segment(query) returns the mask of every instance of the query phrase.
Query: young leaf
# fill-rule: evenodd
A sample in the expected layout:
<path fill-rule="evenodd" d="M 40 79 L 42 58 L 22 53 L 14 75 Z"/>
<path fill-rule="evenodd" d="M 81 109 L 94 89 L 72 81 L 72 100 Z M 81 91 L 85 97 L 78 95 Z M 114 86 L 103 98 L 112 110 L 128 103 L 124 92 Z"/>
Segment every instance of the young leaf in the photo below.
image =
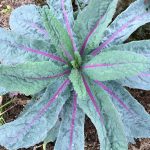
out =
<path fill-rule="evenodd" d="M 69 83 L 68 80 L 62 81 L 64 80 L 58 80 L 58 81 L 54 83 L 49 86 L 41 99 L 32 106 L 32 109 L 29 109 L 24 115 L 12 122 L 6 124 L 0 127 L 0 145 L 4 146 L 8 149 L 12 149 L 27 148 L 42 141 L 46 138 L 49 131 L 55 124 L 57 120 L 59 114 L 65 102 L 70 96 L 68 89 L 66 89 L 67 84 Z"/>
<path fill-rule="evenodd" d="M 67 149 L 72 150 L 84 150 L 84 124 L 85 116 L 81 109 L 77 106 L 77 98 L 75 95 L 75 97 L 68 100 L 63 110 L 63 117 L 60 128 L 58 136 L 54 150 L 63 150 Z"/>
<path fill-rule="evenodd" d="M 86 95 L 86 90 L 83 83 L 82 79 L 81 72 L 80 72 L 76 69 L 72 69 L 71 74 L 70 73 L 69 78 L 73 85 L 74 89 L 80 98 L 84 98 Z"/>
<path fill-rule="evenodd" d="M 90 50 L 97 47 L 99 45 L 100 39 L 107 26 L 110 22 L 112 18 L 116 8 L 117 4 L 117 0 L 112 0 L 114 1 L 108 0 L 93 0 L 91 1 L 90 1 L 88 6 L 80 13 L 79 14 L 75 23 L 74 29 L 78 37 L 78 39 L 80 39 L 82 45 L 80 53 L 83 54 L 87 44 L 89 38 L 91 43 L 87 46 Z M 99 1 L 101 3 L 98 5 Z M 93 10 L 94 7 L 94 12 Z"/>
<path fill-rule="evenodd" d="M 121 51 L 127 51 L 125 50 L 138 53 L 143 55 L 149 59 L 150 61 L 150 40 L 143 40 L 141 41 L 136 41 L 124 44 L 114 46 L 110 48 L 103 50 L 106 51 L 111 51 L 113 49 Z M 122 83 L 123 86 L 127 86 L 132 88 L 136 88 L 146 90 L 150 90 L 150 69 L 148 69 L 148 70 L 137 75 L 129 78 L 126 78 L 118 81 L 121 83 Z"/>
<path fill-rule="evenodd" d="M 72 60 L 73 58 L 73 49 L 72 44 L 70 38 L 68 34 L 61 23 L 58 21 L 54 15 L 53 11 L 49 9 L 46 7 L 45 7 L 41 9 L 41 16 L 42 16 L 45 27 L 50 35 L 51 39 L 52 39 L 52 43 L 54 44 L 57 49 L 58 53 L 62 56 L 68 57 L 68 58 Z"/>
<path fill-rule="evenodd" d="M 101 7 L 100 9 L 101 11 L 100 16 L 95 25 L 91 30 L 86 37 L 86 39 L 85 39 L 81 49 L 81 53 L 83 53 L 85 48 L 86 48 L 85 53 L 87 54 L 92 50 L 98 47 L 101 40 L 102 40 L 103 34 L 107 27 L 111 21 L 115 12 L 117 6 L 118 0 L 114 0 L 110 2 L 107 0 L 108 1 L 103 0 L 99 6 Z M 98 3 L 94 4 L 97 5 L 97 4 Z"/>
<path fill-rule="evenodd" d="M 145 70 L 149 68 L 149 60 L 145 57 L 144 56 L 133 52 L 127 51 L 113 51 L 109 52 L 105 52 L 101 53 L 95 57 L 90 61 L 82 66 L 84 72 L 91 78 L 94 79 L 101 81 L 112 80 L 121 79 L 126 77 L 130 77 L 134 75 L 139 74 L 140 72 Z"/>
<path fill-rule="evenodd" d="M 150 138 L 150 116 L 145 110 L 143 106 L 139 103 L 138 102 L 135 98 L 133 98 L 129 92 L 119 84 L 113 81 L 114 82 L 105 82 L 105 85 L 119 97 L 128 107 L 132 112 L 132 113 L 128 111 L 127 110 L 122 108 L 122 106 L 118 103 L 114 97 L 111 97 L 114 104 L 116 108 L 119 112 L 121 115 L 122 120 L 125 128 L 125 132 L 128 139 L 128 142 L 130 142 L 134 143 L 134 138 Z"/>
<path fill-rule="evenodd" d="M 65 22 L 63 13 L 62 9 L 62 5 L 61 1 L 63 0 L 47 0 L 47 2 L 51 10 L 53 10 L 54 14 L 56 17 L 62 24 L 63 25 L 65 26 Z M 64 0 L 65 7 L 68 17 L 69 20 L 72 27 L 74 19 L 73 16 L 73 12 L 72 1 L 70 0 Z"/>
<path fill-rule="evenodd" d="M 38 7 L 35 5 L 32 4 L 28 5 L 22 6 L 14 10 L 11 15 L 10 18 L 9 22 L 11 30 L 12 30 L 26 36 L 33 38 L 42 39 L 44 38 L 45 40 L 48 39 L 48 34 L 44 27 L 43 26 L 40 16 L 40 15 L 38 11 Z"/>
<path fill-rule="evenodd" d="M 71 41 L 72 43 L 73 49 L 76 53 L 77 49 L 76 44 L 74 40 L 72 29 L 70 24 L 67 12 L 65 7 L 65 3 L 64 0 L 61 0 L 62 9 L 65 23 L 67 31 L 69 35 Z M 77 42 L 77 41 L 76 40 L 76 42 Z"/>
<path fill-rule="evenodd" d="M 83 100 L 82 99 L 78 100 L 78 103 L 79 105 L 87 115 L 88 115 L 95 126 L 97 130 L 100 142 L 101 142 L 100 147 L 101 150 L 127 150 L 128 145 L 127 144 L 125 134 L 123 129 L 123 125 L 121 122 L 121 120 L 115 109 L 115 108 L 110 99 L 103 90 L 92 84 L 88 84 L 88 82 L 84 79 L 85 86 L 86 86 L 89 97 Z M 101 111 L 101 115 L 103 115 L 100 117 L 99 111 Z M 101 118 L 102 116 L 102 120 Z"/>
<path fill-rule="evenodd" d="M 20 64 L 13 66 L 0 65 L 0 86 L 4 87 L 10 92 L 14 92 L 19 91 L 27 95 L 34 94 L 39 92 L 51 83 L 51 82 L 59 77 L 63 76 L 68 73 L 67 70 L 63 70 L 63 68 L 59 67 L 51 62 L 50 61 L 46 61 L 44 62 L 29 62 L 24 64 Z"/>

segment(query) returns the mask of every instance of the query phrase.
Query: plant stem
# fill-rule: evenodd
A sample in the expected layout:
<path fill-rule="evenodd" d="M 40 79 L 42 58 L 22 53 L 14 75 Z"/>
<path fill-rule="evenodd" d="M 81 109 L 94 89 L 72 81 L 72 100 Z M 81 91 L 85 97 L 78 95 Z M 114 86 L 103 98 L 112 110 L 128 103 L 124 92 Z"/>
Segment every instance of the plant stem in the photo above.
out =
<path fill-rule="evenodd" d="M 3 105 L 1 107 L 0 105 L 0 110 L 5 107 L 14 102 L 14 100 L 10 100 L 12 101 L 9 101 Z"/>

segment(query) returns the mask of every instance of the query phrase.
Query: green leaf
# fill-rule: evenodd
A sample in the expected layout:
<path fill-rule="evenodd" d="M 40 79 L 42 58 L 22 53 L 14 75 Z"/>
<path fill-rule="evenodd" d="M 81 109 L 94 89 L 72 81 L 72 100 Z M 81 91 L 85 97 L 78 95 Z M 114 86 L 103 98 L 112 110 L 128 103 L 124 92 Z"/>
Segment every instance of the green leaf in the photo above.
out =
<path fill-rule="evenodd" d="M 107 41 L 109 40 L 112 42 L 108 42 L 112 45 L 113 45 L 117 44 L 122 43 L 135 31 L 141 26 L 145 24 L 150 22 L 150 13 L 147 11 L 146 10 L 144 2 L 144 0 L 136 0 L 135 2 L 131 4 L 128 8 L 119 15 L 116 18 L 110 25 L 106 31 L 105 34 L 105 39 L 104 37 L 103 41 Z"/>
<path fill-rule="evenodd" d="M 54 14 L 58 20 L 63 24 L 61 25 L 65 25 L 65 23 L 64 18 L 62 10 L 61 0 L 47 0 L 47 2 L 51 10 L 53 10 Z M 72 27 L 74 20 L 73 16 L 73 12 L 72 1 L 70 0 L 64 0 L 65 6 L 66 11 L 69 19 L 69 21 L 71 24 Z"/>
<path fill-rule="evenodd" d="M 112 101 L 114 104 L 116 108 L 119 112 L 121 114 L 121 118 L 123 122 L 125 128 L 125 132 L 128 139 L 128 142 L 130 142 L 134 143 L 134 139 L 137 138 L 150 138 L 150 115 L 146 112 L 144 107 L 133 97 L 132 96 L 128 91 L 119 84 L 115 82 L 106 82 L 105 85 L 106 85 L 126 104 L 130 111 L 128 111 L 121 106 L 116 100 L 113 96 L 112 99 Z"/>
<path fill-rule="evenodd" d="M 47 136 L 44 140 L 43 146 L 43 150 L 46 150 L 46 147 L 49 142 L 54 142 L 57 138 L 60 126 L 60 121 L 58 118 L 58 120 L 53 128 L 48 132 Z"/>
<path fill-rule="evenodd" d="M 22 64 L 14 65 L 15 66 L 0 65 L 0 86 L 4 87 L 10 92 L 18 92 L 18 91 L 27 95 L 34 94 L 39 92 L 43 89 L 48 85 L 54 80 L 57 78 L 55 77 L 60 77 L 66 74 L 61 75 L 64 71 L 63 68 L 60 67 L 49 61 L 44 61 L 46 62 L 30 62 Z"/>
<path fill-rule="evenodd" d="M 122 84 L 122 86 L 124 86 L 137 89 L 141 89 L 149 91 L 150 89 L 150 69 L 147 70 L 143 72 L 138 74 L 138 75 L 126 78 L 118 81 L 118 82 Z"/>
<path fill-rule="evenodd" d="M 40 96 L 38 93 L 37 95 L 39 96 L 35 96 L 35 94 L 31 99 L 31 101 L 30 99 L 24 107 L 22 112 L 20 112 L 20 115 L 19 113 L 18 118 L 20 118 L 26 114 L 26 112 L 27 114 L 29 110 L 32 110 L 32 108 L 36 102 L 40 99 L 41 99 L 47 88 L 46 88 L 41 92 Z"/>
<path fill-rule="evenodd" d="M 149 60 L 145 57 L 143 55 L 128 51 L 115 51 L 114 50 L 107 52 L 103 52 L 98 55 L 91 60 L 87 63 L 82 66 L 83 70 L 91 79 L 95 79 L 101 81 L 111 80 L 122 79 L 126 77 L 130 77 L 134 75 L 138 74 L 143 71 L 149 68 Z"/>
<path fill-rule="evenodd" d="M 115 50 L 120 51 L 129 51 L 134 52 L 145 55 L 147 58 L 150 58 L 150 54 L 149 56 L 150 50 L 150 40 L 141 40 L 139 41 L 134 41 L 127 43 L 123 44 L 113 45 L 111 47 L 107 48 L 103 51 L 107 52 L 105 51 L 111 51 L 115 49 Z"/>
<path fill-rule="evenodd" d="M 48 8 L 47 7 L 43 7 L 41 10 L 41 14 L 45 27 L 47 30 L 50 36 L 52 41 L 51 41 L 55 46 L 57 49 L 59 55 L 60 53 L 60 55 L 65 57 L 67 56 L 72 59 L 73 55 L 73 49 L 71 41 L 69 36 L 67 32 L 63 26 L 56 18 L 54 15 L 54 12 Z"/>
<path fill-rule="evenodd" d="M 101 89 L 92 83 L 87 86 L 89 86 L 88 89 L 90 97 L 85 98 L 87 99 L 82 99 L 78 100 L 78 103 L 79 105 L 88 116 L 91 120 L 95 127 L 96 127 L 100 143 L 100 149 L 103 150 L 127 150 L 128 148 L 128 146 L 125 135 L 122 122 L 118 113 L 110 99 L 108 95 Z M 99 113 L 99 112 L 101 113 L 101 118 Z"/>
<path fill-rule="evenodd" d="M 73 85 L 73 87 L 76 92 L 80 98 L 84 98 L 86 95 L 86 90 L 83 83 L 82 79 L 81 72 L 80 72 L 76 69 L 72 69 L 70 76 L 69 74 L 69 79 L 70 79 Z"/>
<path fill-rule="evenodd" d="M 80 42 L 81 45 L 86 38 L 87 38 L 87 40 L 92 36 L 89 42 L 91 43 L 86 47 L 90 48 L 94 48 L 98 46 L 103 33 L 110 22 L 112 18 L 116 8 L 117 4 L 117 0 L 91 0 L 88 5 L 88 6 L 83 9 L 79 14 L 76 21 L 75 20 L 74 30 L 80 40 L 81 44 Z M 104 16 L 103 18 L 101 17 Z M 93 34 L 95 35 L 92 35 Z"/>
<path fill-rule="evenodd" d="M 29 108 L 29 110 L 20 117 L 14 121 L 6 124 L 0 127 L 0 145 L 4 146 L 8 149 L 15 150 L 13 149 L 26 148 L 32 146 L 41 142 L 46 138 L 49 131 L 55 124 L 58 118 L 58 116 L 63 106 L 66 101 L 70 96 L 70 94 L 68 91 L 68 87 L 65 91 L 65 86 L 61 87 L 61 91 L 59 91 L 60 87 L 60 86 L 64 80 L 57 80 L 59 81 L 55 82 L 49 86 L 44 94 L 40 100 L 36 102 L 33 106 Z M 56 99 L 55 94 L 59 94 L 58 95 L 57 99 Z M 55 96 L 56 101 L 52 101 Z"/>
<path fill-rule="evenodd" d="M 73 103 L 74 103 L 73 98 L 71 99 L 69 99 L 65 105 L 63 111 L 63 116 L 59 132 L 57 140 L 55 146 L 54 150 L 64 150 L 68 149 L 77 150 L 84 150 L 84 124 L 85 116 L 82 110 L 77 106 L 75 107 Z M 74 112 L 75 110 L 76 108 L 76 112 Z M 74 123 L 73 120 L 73 119 L 74 119 Z M 74 115 L 75 113 L 75 116 Z"/>
<path fill-rule="evenodd" d="M 118 1 L 119 0 L 114 0 L 112 1 L 110 0 L 109 5 L 107 4 L 108 5 L 104 4 L 108 7 L 106 11 L 105 13 L 104 11 L 103 18 L 100 19 L 97 25 L 96 25 L 92 34 L 90 38 L 89 36 L 89 41 L 87 45 L 87 48 L 85 53 L 87 54 L 92 50 L 98 47 L 101 40 L 102 40 L 104 31 L 108 28 L 107 27 L 112 20 L 114 13 L 115 13 Z M 108 3 L 108 0 L 106 1 L 107 0 L 102 0 L 105 2 L 103 3 Z M 104 8 L 103 5 L 102 8 Z"/>
<path fill-rule="evenodd" d="M 149 59 L 150 61 L 150 40 L 144 40 L 140 41 L 134 41 L 129 43 L 117 45 L 110 48 L 105 49 L 104 51 L 111 51 L 113 49 L 120 51 L 120 50 L 123 51 L 129 51 L 138 53 L 143 55 Z M 137 75 L 132 77 L 126 78 L 118 81 L 124 86 L 127 86 L 131 88 L 134 88 L 146 90 L 150 90 L 150 66 L 148 70 Z"/>
<path fill-rule="evenodd" d="M 48 37 L 48 34 L 44 27 L 43 27 L 39 12 L 38 11 L 38 7 L 35 5 L 31 4 L 29 5 L 25 5 L 18 8 L 12 11 L 9 22 L 11 30 L 12 30 L 19 33 L 20 34 L 27 36 L 31 38 L 41 39 L 41 41 L 44 37 L 45 41 Z"/>
<path fill-rule="evenodd" d="M 0 96 L 6 94 L 7 92 L 5 88 L 4 87 L 0 87 Z"/>
<path fill-rule="evenodd" d="M 54 47 L 50 44 L 46 42 L 39 40 L 35 40 L 25 37 L 21 35 L 19 35 L 13 32 L 0 28 L 0 43 L 1 41 L 0 50 L 0 62 L 3 64 L 10 64 L 23 63 L 27 61 L 37 61 L 48 60 L 51 58 L 35 53 L 34 53 L 29 50 L 37 50 L 45 53 L 46 55 L 48 51 L 49 52 L 55 52 L 55 51 Z"/>

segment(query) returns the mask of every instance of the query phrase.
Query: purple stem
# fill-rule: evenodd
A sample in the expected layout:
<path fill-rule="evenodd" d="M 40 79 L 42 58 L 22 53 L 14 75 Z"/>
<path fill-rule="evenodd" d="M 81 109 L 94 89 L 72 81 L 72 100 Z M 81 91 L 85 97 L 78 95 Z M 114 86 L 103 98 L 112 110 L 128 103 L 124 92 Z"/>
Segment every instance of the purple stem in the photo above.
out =
<path fill-rule="evenodd" d="M 100 18 L 96 23 L 94 27 L 88 34 L 84 41 L 80 51 L 81 57 L 84 53 L 84 51 L 86 47 L 88 41 L 91 36 L 95 31 L 99 25 L 101 20 L 103 19 L 103 16 L 100 17 Z"/>
<path fill-rule="evenodd" d="M 110 89 L 101 82 L 97 80 L 93 81 L 100 86 L 100 87 L 106 91 L 115 99 L 119 102 L 122 107 L 126 109 L 129 113 L 133 115 L 132 117 L 134 117 L 135 115 L 135 117 L 140 119 L 140 121 L 147 123 L 147 120 L 145 120 L 141 119 L 137 113 L 133 110 L 128 107 L 113 91 L 110 90 L 112 89 Z"/>
<path fill-rule="evenodd" d="M 46 77 L 34 78 L 28 78 L 31 79 L 40 80 L 44 80 L 51 79 L 63 76 L 70 73 L 70 70 L 67 70 L 62 73 L 51 76 Z"/>
<path fill-rule="evenodd" d="M 113 66 L 111 67 L 115 66 L 127 64 L 137 64 L 141 62 L 126 62 L 128 63 L 124 63 L 112 64 L 94 64 L 82 66 L 82 69 L 87 69 L 101 67 L 109 67 Z"/>
<path fill-rule="evenodd" d="M 146 73 L 141 73 L 140 76 L 149 77 L 150 77 L 150 74 Z"/>
<path fill-rule="evenodd" d="M 39 30 L 39 33 L 43 34 L 47 39 L 48 36 L 48 32 L 43 28 L 39 27 L 39 25 L 35 23 L 30 23 L 32 27 L 36 29 L 38 32 Z"/>
<path fill-rule="evenodd" d="M 32 27 L 36 29 L 41 33 L 45 35 L 45 37 L 48 37 L 48 32 L 44 29 L 40 27 L 38 27 L 40 26 L 35 23 L 32 22 L 30 23 Z M 66 50 L 65 49 L 62 43 L 61 45 L 62 49 L 65 54 L 68 58 L 70 60 L 72 60 L 73 59 L 69 52 Z M 28 20 L 28 22 L 29 22 L 29 21 Z"/>
<path fill-rule="evenodd" d="M 130 108 L 128 108 L 128 107 L 117 95 L 106 86 L 101 82 L 97 80 L 94 81 L 94 82 L 99 85 L 102 89 L 106 91 L 115 99 L 120 103 L 120 105 L 128 111 L 131 112 Z"/>
<path fill-rule="evenodd" d="M 64 52 L 67 57 L 71 62 L 73 59 L 70 53 L 66 50 L 64 50 Z"/>
<path fill-rule="evenodd" d="M 67 29 L 70 39 L 71 40 L 74 51 L 77 51 L 77 48 L 73 38 L 73 36 L 70 24 L 69 22 L 67 13 L 65 9 L 64 0 L 61 0 L 61 4 L 62 8 L 65 21 Z"/>
<path fill-rule="evenodd" d="M 20 48 L 25 50 L 26 51 L 27 51 L 41 55 L 45 56 L 46 57 L 50 58 L 56 61 L 63 62 L 61 63 L 67 64 L 67 62 L 61 58 L 57 56 L 50 53 L 49 53 L 35 49 L 29 48 L 22 45 L 18 47 L 20 47 Z"/>
<path fill-rule="evenodd" d="M 37 121 L 43 116 L 41 115 L 45 115 L 44 114 L 48 109 L 55 101 L 60 94 L 65 90 L 67 86 L 70 82 L 68 79 L 63 82 L 63 83 L 54 94 L 50 100 L 49 100 L 47 104 L 43 105 L 45 106 L 41 108 L 37 114 L 38 115 L 35 115 L 29 124 L 22 129 L 17 133 L 16 138 L 13 139 L 18 139 L 19 137 L 20 136 L 25 133 L 29 130 L 31 129 L 31 128 L 35 123 Z"/>
<path fill-rule="evenodd" d="M 139 16 L 137 16 L 133 18 L 123 25 L 120 27 L 122 28 L 120 28 L 115 32 L 103 43 L 91 53 L 94 57 L 95 56 L 100 52 L 101 52 L 101 50 L 111 43 L 114 39 L 115 41 L 115 39 L 121 32 L 127 28 L 128 28 L 129 25 L 135 21 L 142 18 L 143 16 L 147 14 L 148 13 L 145 13 Z"/>
<path fill-rule="evenodd" d="M 107 67 L 117 65 L 115 64 L 94 64 L 92 65 L 88 65 L 81 67 L 84 69 L 92 68 L 101 67 Z"/>
<path fill-rule="evenodd" d="M 63 44 L 61 42 L 61 47 L 63 52 L 70 61 L 74 60 L 73 59 L 72 55 L 65 49 Z"/>
<path fill-rule="evenodd" d="M 4 42 L 8 44 L 8 45 L 14 47 L 12 48 L 17 48 L 24 49 L 26 51 L 34 53 L 47 57 L 56 61 L 58 61 L 62 63 L 67 64 L 67 62 L 61 58 L 57 56 L 50 53 L 45 52 L 40 50 L 29 48 L 23 45 L 19 45 L 16 43 L 17 44 L 13 44 L 9 41 L 5 40 L 0 40 L 0 42 Z"/>
<path fill-rule="evenodd" d="M 74 91 L 73 98 L 73 110 L 71 124 L 70 135 L 70 139 L 69 150 L 72 150 L 73 138 L 74 131 L 75 121 L 77 110 L 77 95 Z"/>
<path fill-rule="evenodd" d="M 97 104 L 95 99 L 89 86 L 84 76 L 82 74 L 82 78 L 87 92 L 95 108 L 95 109 L 99 116 L 101 123 L 104 124 L 103 118 L 99 107 Z"/>

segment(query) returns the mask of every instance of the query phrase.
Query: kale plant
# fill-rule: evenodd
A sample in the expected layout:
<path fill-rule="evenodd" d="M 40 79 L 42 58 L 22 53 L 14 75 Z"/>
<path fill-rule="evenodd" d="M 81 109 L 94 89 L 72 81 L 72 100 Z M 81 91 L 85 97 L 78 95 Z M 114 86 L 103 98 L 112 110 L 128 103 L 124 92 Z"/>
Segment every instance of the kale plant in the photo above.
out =
<path fill-rule="evenodd" d="M 133 3 L 112 22 L 111 22 L 117 7 L 118 0 L 93 0 L 87 1 L 82 0 L 78 1 L 78 12 L 74 13 L 70 0 L 47 0 L 48 5 L 41 7 L 30 5 L 22 6 L 13 11 L 10 18 L 10 26 L 11 30 L 7 30 L 0 28 L 0 78 L 1 94 L 9 92 L 19 92 L 28 95 L 32 95 L 32 99 L 27 105 L 24 110 L 17 119 L 0 127 L 0 144 L 8 149 L 13 150 L 21 148 L 27 148 L 43 141 L 46 143 L 50 141 L 55 141 L 55 150 L 84 150 L 84 133 L 85 113 L 91 120 L 97 130 L 101 150 L 127 150 L 129 142 L 134 142 L 134 138 L 146 138 L 150 137 L 150 116 L 145 110 L 130 94 L 123 86 L 146 90 L 150 90 L 150 40 L 135 41 L 128 43 L 124 43 L 128 38 L 136 29 L 150 21 L 150 12 L 145 5 L 144 0 L 138 0 Z"/>

